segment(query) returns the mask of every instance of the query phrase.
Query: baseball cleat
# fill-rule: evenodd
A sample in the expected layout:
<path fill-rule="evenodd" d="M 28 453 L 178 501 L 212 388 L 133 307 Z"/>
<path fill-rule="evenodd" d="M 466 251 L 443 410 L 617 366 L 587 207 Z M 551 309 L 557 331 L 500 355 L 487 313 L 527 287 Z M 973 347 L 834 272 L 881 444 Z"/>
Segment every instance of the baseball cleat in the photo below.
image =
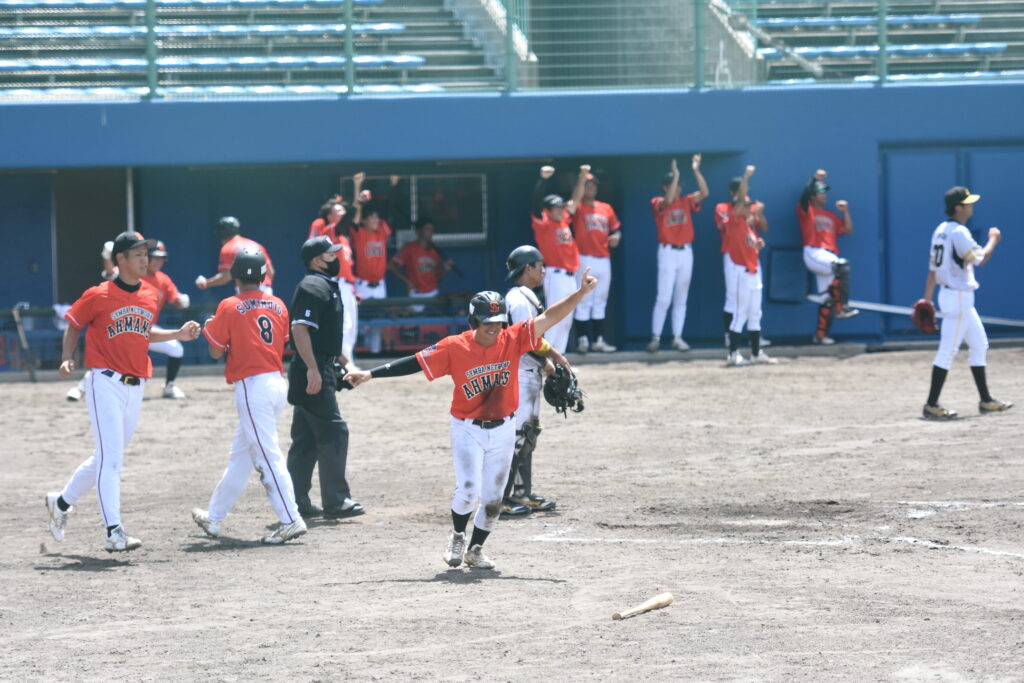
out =
<path fill-rule="evenodd" d="M 453 529 L 449 534 L 447 547 L 442 559 L 451 567 L 457 567 L 461 565 L 465 548 L 466 536 L 465 532 L 455 532 Z"/>
<path fill-rule="evenodd" d="M 172 383 L 165 385 L 162 396 L 167 399 L 186 399 L 186 394 Z"/>
<path fill-rule="evenodd" d="M 221 521 L 215 521 L 210 519 L 207 511 L 199 508 L 193 508 L 191 513 L 194 521 L 208 536 L 215 538 L 219 536 L 221 525 Z"/>
<path fill-rule="evenodd" d="M 74 507 L 69 507 L 67 511 L 61 511 L 57 503 L 61 494 L 57 492 L 46 493 L 45 502 L 49 515 L 49 530 L 54 539 L 59 542 L 63 542 L 68 516 Z"/>
<path fill-rule="evenodd" d="M 580 336 L 578 340 L 577 352 L 581 354 L 585 354 L 589 351 L 591 346 L 588 337 L 584 336 Z"/>
<path fill-rule="evenodd" d="M 772 345 L 772 343 L 769 339 L 762 337 L 760 343 L 760 345 L 763 349 L 763 347 L 768 347 Z"/>
<path fill-rule="evenodd" d="M 342 504 L 324 508 L 322 512 L 323 516 L 328 519 L 339 519 L 359 516 L 365 513 L 365 508 L 360 504 L 347 497 Z"/>
<path fill-rule="evenodd" d="M 925 419 L 936 420 L 951 420 L 957 418 L 957 412 L 955 411 L 946 409 L 938 405 L 933 406 L 925 404 L 923 408 L 923 416 Z"/>
<path fill-rule="evenodd" d="M 607 343 L 602 337 L 598 337 L 592 346 L 592 350 L 599 352 L 613 352 L 617 351 L 617 347 Z"/>
<path fill-rule="evenodd" d="M 516 502 L 511 498 L 507 498 L 502 501 L 501 518 L 522 516 L 530 514 L 532 509 L 520 503 Z"/>
<path fill-rule="evenodd" d="M 769 355 L 762 350 L 756 355 L 752 357 L 750 362 L 756 364 L 777 364 L 778 360 L 769 356 Z"/>
<path fill-rule="evenodd" d="M 730 354 L 727 360 L 727 365 L 729 366 L 736 367 L 748 365 L 748 361 L 744 358 L 741 352 L 737 350 L 737 351 L 730 353 Z"/>
<path fill-rule="evenodd" d="M 493 569 L 495 565 L 491 560 L 484 555 L 480 544 L 475 544 L 466 553 L 464 559 L 465 563 L 471 568 L 484 569 Z"/>
<path fill-rule="evenodd" d="M 831 345 L 835 344 L 835 340 L 830 337 L 826 336 L 821 337 L 815 336 L 811 339 L 813 344 L 824 345 Z"/>
<path fill-rule="evenodd" d="M 1008 410 L 1013 406 L 1013 402 L 1006 402 L 995 399 L 979 402 L 979 412 L 983 414 L 995 412 L 1002 412 Z"/>
<path fill-rule="evenodd" d="M 300 518 L 289 524 L 282 524 L 271 534 L 260 539 L 261 544 L 275 545 L 282 544 L 286 541 L 296 538 L 306 533 L 307 527 L 304 521 Z"/>
<path fill-rule="evenodd" d="M 66 399 L 71 402 L 76 402 L 82 399 L 84 392 L 84 388 L 83 383 L 80 382 L 79 384 L 69 390 L 66 394 Z"/>
<path fill-rule="evenodd" d="M 859 309 L 853 308 L 846 308 L 836 314 L 836 318 L 840 319 L 844 319 L 854 317 L 860 313 Z"/>
<path fill-rule="evenodd" d="M 556 510 L 556 505 L 555 501 L 545 499 L 544 497 L 533 494 L 526 496 L 514 496 L 509 498 L 510 501 L 516 504 L 524 506 L 535 512 L 544 512 Z"/>
<path fill-rule="evenodd" d="M 659 350 L 660 344 L 660 337 L 656 336 L 652 336 L 651 340 L 649 342 L 645 347 L 647 352 L 651 353 L 655 353 Z"/>
<path fill-rule="evenodd" d="M 691 347 L 680 337 L 674 337 L 672 344 L 672 349 L 680 351 L 688 351 Z"/>
<path fill-rule="evenodd" d="M 118 525 L 108 533 L 105 543 L 105 550 L 108 552 L 115 552 L 130 551 L 141 547 L 142 543 L 139 539 L 129 536 L 122 526 Z"/>

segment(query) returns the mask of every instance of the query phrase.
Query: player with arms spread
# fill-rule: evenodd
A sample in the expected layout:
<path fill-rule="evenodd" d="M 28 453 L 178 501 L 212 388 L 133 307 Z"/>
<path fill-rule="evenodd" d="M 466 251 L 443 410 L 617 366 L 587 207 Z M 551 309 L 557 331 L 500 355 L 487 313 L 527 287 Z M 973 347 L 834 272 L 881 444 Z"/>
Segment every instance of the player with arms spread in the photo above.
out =
<path fill-rule="evenodd" d="M 482 544 L 495 526 L 502 508 L 502 498 L 516 442 L 515 411 L 519 402 L 518 371 L 522 354 L 540 349 L 543 334 L 569 315 L 584 296 L 596 287 L 597 281 L 585 271 L 579 288 L 537 316 L 509 326 L 506 301 L 497 292 L 487 291 L 476 294 L 470 302 L 469 322 L 471 330 L 450 336 L 412 356 L 366 371 L 350 373 L 347 378 L 357 387 L 373 378 L 401 376 L 421 372 L 431 381 L 449 374 L 454 384 L 451 409 L 451 439 L 457 487 L 451 505 L 453 526 L 443 558 L 450 567 L 459 567 L 463 561 L 472 568 L 491 569 L 495 564 L 483 555 Z M 466 529 L 471 514 L 475 508 L 474 529 L 466 552 Z"/>
<path fill-rule="evenodd" d="M 67 379 L 75 369 L 73 357 L 82 330 L 86 328 L 85 364 L 91 369 L 86 376 L 86 396 L 96 448 L 92 456 L 80 465 L 61 492 L 48 493 L 45 498 L 51 534 L 58 542 L 63 540 L 67 519 L 75 502 L 95 485 L 107 535 L 104 548 L 109 552 L 132 550 L 141 546 L 141 541 L 128 535 L 121 523 L 120 482 L 124 452 L 136 428 L 142 403 L 145 380 L 153 373 L 148 351 L 150 342 L 195 339 L 199 333 L 199 324 L 190 320 L 177 330 L 158 330 L 154 327 L 159 307 L 158 290 L 142 280 L 147 271 L 149 249 L 156 245 L 134 232 L 123 232 L 115 239 L 112 248 L 112 258 L 118 269 L 117 277 L 87 290 L 64 315 L 69 324 L 64 334 L 59 377 Z"/>
<path fill-rule="evenodd" d="M 209 343 L 209 355 L 216 360 L 226 356 L 225 379 L 235 387 L 235 405 L 240 419 L 232 443 L 229 463 L 209 502 L 209 511 L 196 508 L 191 511 L 193 519 L 210 537 L 217 537 L 225 517 L 244 490 L 253 467 L 258 471 L 269 500 L 281 523 L 273 533 L 260 539 L 263 544 L 280 544 L 305 533 L 307 528 L 297 508 L 291 479 L 278 443 L 277 419 L 286 406 L 287 384 L 282 375 L 284 343 L 289 339 L 289 312 L 279 298 L 261 291 L 259 287 L 265 276 L 266 261 L 261 251 L 245 246 L 236 254 L 230 273 L 234 277 L 239 293 L 220 302 L 213 318 L 207 321 L 202 332 Z"/>

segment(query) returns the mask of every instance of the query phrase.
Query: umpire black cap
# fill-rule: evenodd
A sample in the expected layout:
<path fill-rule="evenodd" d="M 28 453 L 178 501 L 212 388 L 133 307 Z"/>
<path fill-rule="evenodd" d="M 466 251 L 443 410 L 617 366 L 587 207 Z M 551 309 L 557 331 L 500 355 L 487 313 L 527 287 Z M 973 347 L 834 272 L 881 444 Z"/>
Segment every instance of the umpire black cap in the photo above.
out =
<path fill-rule="evenodd" d="M 263 281 L 266 275 L 266 259 L 262 251 L 253 247 L 243 247 L 237 251 L 230 270 L 231 276 L 243 282 L 252 283 L 259 283 Z"/>
<path fill-rule="evenodd" d="M 221 217 L 217 223 L 216 232 L 220 238 L 229 238 L 238 235 L 240 232 L 240 223 L 237 218 L 230 216 Z"/>
<path fill-rule="evenodd" d="M 503 297 L 498 292 L 490 291 L 482 291 L 473 296 L 469 303 L 469 313 L 468 320 L 471 328 L 476 329 L 482 323 L 502 322 L 506 327 L 508 323 L 507 305 Z"/>
<path fill-rule="evenodd" d="M 520 275 L 527 265 L 539 261 L 543 261 L 543 257 L 539 250 L 531 245 L 525 245 L 515 248 L 509 255 L 506 262 L 507 271 L 508 269 L 507 279 L 515 280 Z"/>

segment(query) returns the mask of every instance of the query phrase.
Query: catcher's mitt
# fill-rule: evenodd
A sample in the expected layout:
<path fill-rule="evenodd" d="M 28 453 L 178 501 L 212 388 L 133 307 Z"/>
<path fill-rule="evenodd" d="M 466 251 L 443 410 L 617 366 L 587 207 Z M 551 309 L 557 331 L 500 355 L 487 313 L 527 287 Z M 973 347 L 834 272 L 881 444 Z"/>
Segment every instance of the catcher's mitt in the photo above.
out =
<path fill-rule="evenodd" d="M 912 322 L 920 331 L 928 334 L 936 333 L 937 329 L 935 310 L 933 303 L 927 299 L 921 298 L 913 305 Z"/>
<path fill-rule="evenodd" d="M 579 388 L 576 376 L 570 371 L 556 364 L 556 372 L 545 379 L 543 389 L 544 399 L 558 411 L 567 416 L 567 411 L 580 412 L 585 408 L 582 399 L 583 395 Z"/>

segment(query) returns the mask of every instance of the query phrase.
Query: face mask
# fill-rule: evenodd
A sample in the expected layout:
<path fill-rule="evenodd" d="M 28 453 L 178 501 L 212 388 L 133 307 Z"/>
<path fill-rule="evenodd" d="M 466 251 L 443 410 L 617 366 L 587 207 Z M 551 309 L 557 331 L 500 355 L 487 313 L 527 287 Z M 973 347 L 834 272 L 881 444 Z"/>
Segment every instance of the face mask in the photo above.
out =
<path fill-rule="evenodd" d="M 338 259 L 327 262 L 326 263 L 324 268 L 322 272 L 326 275 L 330 277 L 335 277 L 339 274 L 340 270 L 340 263 Z"/>

